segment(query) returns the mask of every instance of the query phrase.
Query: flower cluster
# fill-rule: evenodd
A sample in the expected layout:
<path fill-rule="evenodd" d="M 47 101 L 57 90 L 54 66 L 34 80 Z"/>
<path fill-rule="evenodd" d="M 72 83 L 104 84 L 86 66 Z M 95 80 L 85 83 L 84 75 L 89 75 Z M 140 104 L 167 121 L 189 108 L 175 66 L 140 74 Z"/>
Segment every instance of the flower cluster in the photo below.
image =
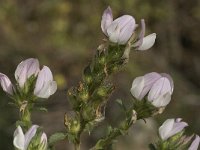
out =
<path fill-rule="evenodd" d="M 42 98 L 47 98 L 51 95 L 54 94 L 57 89 L 57 85 L 55 81 L 53 81 L 53 78 L 52 73 L 48 67 L 46 66 L 44 66 L 40 71 L 38 59 L 30 58 L 23 61 L 18 65 L 16 70 L 15 73 L 15 78 L 17 82 L 15 87 L 10 80 L 5 74 L 1 73 L 0 74 L 0 81 L 2 89 L 7 93 L 12 96 L 19 95 L 26 95 L 31 93 L 32 94 L 37 97 Z"/>

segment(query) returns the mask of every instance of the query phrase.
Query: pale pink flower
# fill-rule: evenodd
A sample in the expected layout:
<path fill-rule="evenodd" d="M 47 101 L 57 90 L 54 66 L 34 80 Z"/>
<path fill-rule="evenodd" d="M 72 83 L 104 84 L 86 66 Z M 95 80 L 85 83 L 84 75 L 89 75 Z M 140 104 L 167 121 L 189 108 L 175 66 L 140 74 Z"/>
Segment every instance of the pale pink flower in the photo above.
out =
<path fill-rule="evenodd" d="M 122 45 L 126 44 L 128 40 L 129 40 L 133 33 L 137 25 L 135 24 L 135 20 L 132 16 L 128 15 L 124 15 L 118 18 L 113 21 L 112 11 L 110 7 L 109 7 L 104 11 L 101 22 L 101 26 L 102 30 L 107 37 L 108 35 L 109 40 L 114 43 L 118 43 L 118 44 Z"/>
<path fill-rule="evenodd" d="M 173 93 L 173 89 L 174 87 L 172 78 L 167 74 L 163 73 L 161 74 L 154 72 L 146 74 L 146 75 L 135 78 L 132 84 L 131 90 L 130 90 L 132 94 L 137 100 L 141 100 L 148 94 L 147 100 L 148 99 L 154 106 L 158 107 L 165 106 L 170 102 L 172 93 Z"/>
<path fill-rule="evenodd" d="M 181 118 L 177 118 L 179 119 L 167 119 L 162 125 L 159 129 L 159 134 L 162 140 L 166 140 L 171 137 L 180 132 L 186 127 L 189 125 L 185 122 L 183 122 Z"/>
<path fill-rule="evenodd" d="M 20 150 L 27 150 L 28 147 L 30 142 L 31 142 L 32 139 L 35 135 L 37 131 L 37 128 L 40 126 L 34 125 L 24 134 L 21 127 L 19 125 L 17 128 L 14 133 L 14 138 L 13 143 L 16 148 Z"/>

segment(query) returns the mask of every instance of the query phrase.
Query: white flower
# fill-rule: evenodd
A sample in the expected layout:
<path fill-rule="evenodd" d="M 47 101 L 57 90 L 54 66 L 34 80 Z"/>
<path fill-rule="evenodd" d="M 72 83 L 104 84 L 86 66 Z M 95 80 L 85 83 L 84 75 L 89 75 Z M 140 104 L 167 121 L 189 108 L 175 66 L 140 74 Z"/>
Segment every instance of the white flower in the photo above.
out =
<path fill-rule="evenodd" d="M 37 125 L 33 125 L 26 133 L 24 136 L 24 134 L 21 127 L 19 125 L 17 128 L 14 133 L 14 138 L 13 143 L 16 148 L 20 150 L 27 150 L 28 147 L 30 142 L 31 142 L 32 139 L 35 135 L 38 127 Z"/>
<path fill-rule="evenodd" d="M 159 134 L 162 140 L 166 140 L 171 137 L 180 132 L 187 126 L 189 125 L 185 122 L 181 121 L 183 119 L 179 118 L 177 119 L 167 119 L 162 125 L 159 129 Z"/>
<path fill-rule="evenodd" d="M 128 40 L 129 40 L 133 33 L 136 27 L 135 20 L 132 16 L 128 15 L 124 15 L 118 18 L 113 21 L 112 11 L 110 7 L 109 7 L 104 11 L 101 22 L 101 26 L 102 30 L 106 36 L 108 36 L 110 41 L 114 43 L 118 43 L 118 44 L 122 45 L 126 44 Z"/>
<path fill-rule="evenodd" d="M 42 70 L 39 72 L 36 83 L 34 91 L 34 95 L 35 95 L 41 98 L 47 98 L 51 95 L 55 93 L 57 89 L 57 85 L 55 81 L 53 81 L 53 76 L 51 70 L 46 66 L 44 66 Z"/>
<path fill-rule="evenodd" d="M 130 90 L 133 96 L 138 100 L 142 100 L 147 94 L 148 92 L 148 96 L 147 98 L 154 106 L 159 107 L 165 106 L 170 102 L 172 93 L 173 93 L 173 89 L 174 87 L 172 78 L 167 74 L 163 73 L 161 74 L 155 73 L 157 72 L 147 73 L 146 75 L 135 78 L 132 84 L 131 90 Z"/>

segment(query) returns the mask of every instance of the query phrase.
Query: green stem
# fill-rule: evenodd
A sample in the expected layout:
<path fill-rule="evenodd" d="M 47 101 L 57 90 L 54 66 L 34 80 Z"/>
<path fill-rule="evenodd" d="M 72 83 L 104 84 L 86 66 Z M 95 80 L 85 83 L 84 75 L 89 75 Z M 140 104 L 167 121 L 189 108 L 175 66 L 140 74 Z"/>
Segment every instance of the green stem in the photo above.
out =
<path fill-rule="evenodd" d="M 25 107 L 21 106 L 20 111 L 20 119 L 22 123 L 24 128 L 27 130 L 31 127 L 32 123 L 31 118 L 31 114 L 30 107 L 27 103 L 27 105 L 23 106 Z"/>

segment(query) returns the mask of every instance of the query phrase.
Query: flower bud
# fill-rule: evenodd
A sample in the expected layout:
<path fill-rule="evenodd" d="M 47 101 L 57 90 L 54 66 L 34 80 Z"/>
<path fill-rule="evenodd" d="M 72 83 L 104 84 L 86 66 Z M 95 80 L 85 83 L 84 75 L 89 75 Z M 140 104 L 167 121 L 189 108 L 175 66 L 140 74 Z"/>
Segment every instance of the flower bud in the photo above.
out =
<path fill-rule="evenodd" d="M 101 26 L 102 30 L 106 36 L 108 36 L 110 41 L 114 43 L 118 43 L 118 44 L 122 45 L 126 44 L 128 40 L 129 40 L 132 35 L 135 28 L 136 28 L 135 19 L 131 16 L 129 15 L 125 15 L 118 18 L 113 21 L 112 12 L 111 8 L 109 6 L 104 12 L 102 17 Z"/>
<path fill-rule="evenodd" d="M 38 73 L 40 69 L 39 68 L 39 64 L 38 60 L 33 58 L 28 58 L 30 59 L 27 59 L 23 61 L 18 65 L 16 70 L 15 73 L 15 78 L 17 81 L 20 87 L 23 88 L 25 83 L 26 83 L 27 79 L 29 79 L 32 75 L 36 76 Z"/>
<path fill-rule="evenodd" d="M 34 95 L 35 95 L 41 98 L 47 98 L 51 95 L 55 93 L 57 89 L 57 85 L 55 81 L 53 81 L 53 76 L 51 70 L 46 66 L 44 66 L 42 70 L 39 72 L 36 83 L 34 91 Z"/>
<path fill-rule="evenodd" d="M 174 87 L 172 78 L 167 74 L 164 73 L 160 74 L 159 74 L 155 72 L 151 72 L 153 73 L 149 73 L 143 76 L 138 77 L 133 81 L 131 90 L 130 90 L 132 94 L 136 99 L 141 100 L 148 94 L 148 95 L 147 99 L 156 107 L 160 107 L 165 106 L 170 102 L 172 93 L 173 93 L 173 89 Z"/>
<path fill-rule="evenodd" d="M 78 133 L 80 129 L 80 122 L 77 120 L 72 120 L 71 123 L 70 128 L 70 132 L 73 133 Z"/>
<path fill-rule="evenodd" d="M 188 150 L 197 150 L 199 146 L 200 140 L 200 138 L 197 134 L 195 138 L 193 141 Z"/>
<path fill-rule="evenodd" d="M 19 125 L 17 128 L 14 133 L 14 138 L 13 143 L 16 148 L 20 150 L 27 150 L 30 142 L 31 142 L 32 139 L 35 135 L 37 131 L 37 128 L 40 126 L 34 125 L 26 132 L 25 136 L 24 134 L 21 127 Z"/>
<path fill-rule="evenodd" d="M 181 121 L 183 119 L 179 118 L 177 119 L 167 119 L 162 125 L 159 129 L 159 134 L 162 140 L 166 140 L 171 137 L 180 132 L 187 126 L 189 125 L 185 122 Z"/>
<path fill-rule="evenodd" d="M 0 73 L 0 83 L 3 90 L 4 91 L 9 94 L 12 95 L 13 95 L 13 88 L 14 88 L 9 78 L 4 74 Z"/>

